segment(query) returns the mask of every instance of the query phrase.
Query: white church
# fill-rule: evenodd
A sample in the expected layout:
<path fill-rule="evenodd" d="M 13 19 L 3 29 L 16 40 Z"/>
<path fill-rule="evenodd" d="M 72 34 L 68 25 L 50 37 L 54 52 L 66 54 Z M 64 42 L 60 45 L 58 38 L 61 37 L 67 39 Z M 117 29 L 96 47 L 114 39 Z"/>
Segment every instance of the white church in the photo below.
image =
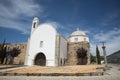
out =
<path fill-rule="evenodd" d="M 28 44 L 27 44 L 27 53 L 26 52 L 25 65 L 33 66 L 32 65 L 40 65 L 40 66 L 63 66 L 63 65 L 68 65 L 70 60 L 70 64 L 77 64 L 77 60 L 75 58 L 77 58 L 77 57 L 74 57 L 74 56 L 76 56 L 76 51 L 75 50 L 72 50 L 72 44 L 81 43 L 81 42 L 86 44 L 88 44 L 88 48 L 86 48 L 86 46 L 84 46 L 86 49 L 87 50 L 86 60 L 85 60 L 86 62 L 84 63 L 89 64 L 90 63 L 90 53 L 89 52 L 90 50 L 89 50 L 89 37 L 83 32 L 82 31 L 78 30 L 74 32 L 69 37 L 68 39 L 66 39 L 57 32 L 54 26 L 49 23 L 43 23 L 43 24 L 39 24 L 39 19 L 36 17 L 33 19 L 33 22 L 32 22 L 31 35 L 30 35 L 30 38 L 28 39 Z M 76 46 L 76 50 L 80 47 L 81 47 L 81 44 L 79 44 L 79 46 L 78 45 Z M 74 58 L 73 59 L 71 58 L 72 57 L 72 54 L 75 54 L 75 55 L 73 55 Z M 74 51 L 73 53 L 68 53 Z M 73 61 L 73 63 L 71 63 L 71 61 Z M 71 47 L 68 46 L 71 45 Z"/>

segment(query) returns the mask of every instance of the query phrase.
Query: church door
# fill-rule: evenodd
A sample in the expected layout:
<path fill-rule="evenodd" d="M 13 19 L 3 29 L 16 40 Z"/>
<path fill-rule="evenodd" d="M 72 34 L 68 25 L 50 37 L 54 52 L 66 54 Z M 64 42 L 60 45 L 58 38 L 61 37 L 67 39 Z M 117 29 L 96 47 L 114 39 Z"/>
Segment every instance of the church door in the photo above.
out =
<path fill-rule="evenodd" d="M 45 66 L 46 64 L 46 56 L 42 53 L 38 53 L 35 58 L 34 64 L 37 65 L 41 66 Z"/>
<path fill-rule="evenodd" d="M 76 52 L 77 52 L 78 62 L 77 64 L 79 65 L 83 65 L 87 64 L 87 50 L 83 48 L 79 48 Z"/>

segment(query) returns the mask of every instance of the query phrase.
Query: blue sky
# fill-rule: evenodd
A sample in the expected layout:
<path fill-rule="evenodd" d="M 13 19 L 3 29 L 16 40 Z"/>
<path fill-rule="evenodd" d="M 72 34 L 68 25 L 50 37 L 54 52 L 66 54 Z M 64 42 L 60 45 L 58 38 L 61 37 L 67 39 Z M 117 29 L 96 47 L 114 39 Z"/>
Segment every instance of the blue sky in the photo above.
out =
<path fill-rule="evenodd" d="M 27 40 L 30 35 L 31 26 L 33 18 L 37 16 L 40 20 L 40 23 L 43 23 L 48 22 L 52 24 L 56 27 L 57 31 L 65 37 L 67 38 L 70 34 L 78 28 L 83 31 L 87 33 L 88 36 L 89 34 L 91 46 L 91 53 L 94 54 L 95 54 L 95 45 L 98 44 L 100 50 L 102 55 L 101 45 L 100 41 L 104 41 L 106 42 L 105 44 L 107 48 L 107 54 L 110 54 L 115 51 L 120 50 L 120 4 L 120 0 L 0 0 L 0 41 L 3 41 L 4 38 L 6 38 L 7 42 L 10 43 L 27 42 Z"/>

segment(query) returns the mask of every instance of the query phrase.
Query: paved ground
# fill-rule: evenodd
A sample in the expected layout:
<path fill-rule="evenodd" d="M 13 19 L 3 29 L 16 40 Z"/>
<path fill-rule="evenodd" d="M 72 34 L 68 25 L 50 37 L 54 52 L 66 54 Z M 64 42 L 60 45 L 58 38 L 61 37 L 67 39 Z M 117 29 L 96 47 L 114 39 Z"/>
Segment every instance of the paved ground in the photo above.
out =
<path fill-rule="evenodd" d="M 107 74 L 103 76 L 78 76 L 80 77 L 73 76 L 75 77 L 71 76 L 67 76 L 65 77 L 61 76 L 55 77 L 49 77 L 51 76 L 47 77 L 44 76 L 42 77 L 37 76 L 39 77 L 35 76 L 0 76 L 0 80 L 120 80 L 120 65 L 118 65 L 114 64 L 116 65 L 112 64 L 108 66 L 110 66 L 113 67 L 105 73 Z"/>

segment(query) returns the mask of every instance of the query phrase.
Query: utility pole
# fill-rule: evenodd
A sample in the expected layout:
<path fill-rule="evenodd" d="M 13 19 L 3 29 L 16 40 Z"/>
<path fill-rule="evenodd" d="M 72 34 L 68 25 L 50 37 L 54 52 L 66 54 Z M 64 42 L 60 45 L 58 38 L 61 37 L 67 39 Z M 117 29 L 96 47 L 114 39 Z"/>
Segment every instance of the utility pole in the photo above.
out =
<path fill-rule="evenodd" d="M 106 49 L 105 51 L 106 46 L 104 44 L 106 43 L 103 41 L 101 42 L 102 44 L 103 53 L 104 57 L 105 67 L 107 67 L 107 60 L 106 53 Z"/>

